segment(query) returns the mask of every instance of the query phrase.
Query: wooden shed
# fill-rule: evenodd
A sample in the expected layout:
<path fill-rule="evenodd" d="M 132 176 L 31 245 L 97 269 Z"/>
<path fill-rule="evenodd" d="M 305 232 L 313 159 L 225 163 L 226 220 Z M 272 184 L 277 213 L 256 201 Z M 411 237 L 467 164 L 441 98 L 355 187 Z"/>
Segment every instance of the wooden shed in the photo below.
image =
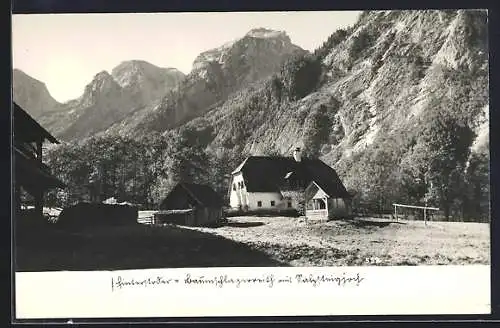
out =
<path fill-rule="evenodd" d="M 154 220 L 153 224 L 160 224 L 167 223 L 190 226 L 204 226 L 216 224 L 223 218 L 223 203 L 222 199 L 210 186 L 190 183 L 178 183 L 174 188 L 160 204 L 160 211 L 155 214 Z"/>
<path fill-rule="evenodd" d="M 21 208 L 21 189 L 33 196 L 34 200 L 35 214 L 41 217 L 43 215 L 44 193 L 51 189 L 60 188 L 64 188 L 65 184 L 53 175 L 50 169 L 42 160 L 42 147 L 44 142 L 59 143 L 57 140 L 16 103 L 13 103 L 14 138 L 13 149 L 14 163 L 15 173 L 14 177 L 15 197 L 15 204 L 18 214 L 20 214 Z"/>

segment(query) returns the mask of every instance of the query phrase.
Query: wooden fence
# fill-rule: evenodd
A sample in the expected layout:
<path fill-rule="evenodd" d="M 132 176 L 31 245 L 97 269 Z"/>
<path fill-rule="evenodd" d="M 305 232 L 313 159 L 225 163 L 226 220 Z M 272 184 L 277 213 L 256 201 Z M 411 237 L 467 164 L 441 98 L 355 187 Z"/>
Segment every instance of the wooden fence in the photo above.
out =
<path fill-rule="evenodd" d="M 309 221 L 310 220 L 327 220 L 328 218 L 328 210 L 324 209 L 319 209 L 321 210 L 306 210 L 306 212 L 305 214 Z"/>

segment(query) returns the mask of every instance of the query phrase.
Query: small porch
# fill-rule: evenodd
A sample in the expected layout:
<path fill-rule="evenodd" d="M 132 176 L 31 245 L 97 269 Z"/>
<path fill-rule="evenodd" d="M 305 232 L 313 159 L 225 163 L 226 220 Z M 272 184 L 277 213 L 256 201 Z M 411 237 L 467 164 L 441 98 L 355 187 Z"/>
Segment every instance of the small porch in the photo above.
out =
<path fill-rule="evenodd" d="M 311 199 L 307 201 L 305 213 L 306 217 L 310 220 L 317 220 L 324 221 L 328 220 L 329 215 L 328 202 L 328 197 L 325 195 L 318 194 Z"/>

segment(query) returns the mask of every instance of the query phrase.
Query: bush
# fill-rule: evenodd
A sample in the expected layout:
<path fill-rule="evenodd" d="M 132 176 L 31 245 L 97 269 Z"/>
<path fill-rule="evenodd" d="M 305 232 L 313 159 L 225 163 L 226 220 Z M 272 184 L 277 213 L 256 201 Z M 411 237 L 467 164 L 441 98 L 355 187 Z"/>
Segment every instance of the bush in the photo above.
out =
<path fill-rule="evenodd" d="M 138 208 L 134 206 L 96 203 L 80 203 L 73 206 L 63 209 L 56 224 L 60 227 L 66 227 L 70 228 L 83 227 L 108 226 L 117 226 L 138 224 Z"/>

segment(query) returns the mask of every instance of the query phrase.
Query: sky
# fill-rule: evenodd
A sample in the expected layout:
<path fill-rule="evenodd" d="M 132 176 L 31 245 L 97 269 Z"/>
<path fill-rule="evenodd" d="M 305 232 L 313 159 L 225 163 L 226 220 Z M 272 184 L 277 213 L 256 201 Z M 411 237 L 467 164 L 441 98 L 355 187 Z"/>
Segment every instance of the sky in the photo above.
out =
<path fill-rule="evenodd" d="M 47 14 L 13 15 L 12 19 L 13 67 L 45 83 L 52 96 L 57 100 L 62 102 L 79 97 L 83 92 L 84 88 L 98 72 L 105 70 L 109 72 L 124 60 L 144 60 L 160 67 L 174 67 L 187 74 L 191 71 L 192 63 L 198 54 L 244 36 L 250 29 L 262 27 L 287 32 L 294 44 L 311 51 L 317 48 L 336 30 L 354 24 L 359 14 L 355 11 L 326 11 L 318 12 L 191 13 L 101 14 Z"/>

